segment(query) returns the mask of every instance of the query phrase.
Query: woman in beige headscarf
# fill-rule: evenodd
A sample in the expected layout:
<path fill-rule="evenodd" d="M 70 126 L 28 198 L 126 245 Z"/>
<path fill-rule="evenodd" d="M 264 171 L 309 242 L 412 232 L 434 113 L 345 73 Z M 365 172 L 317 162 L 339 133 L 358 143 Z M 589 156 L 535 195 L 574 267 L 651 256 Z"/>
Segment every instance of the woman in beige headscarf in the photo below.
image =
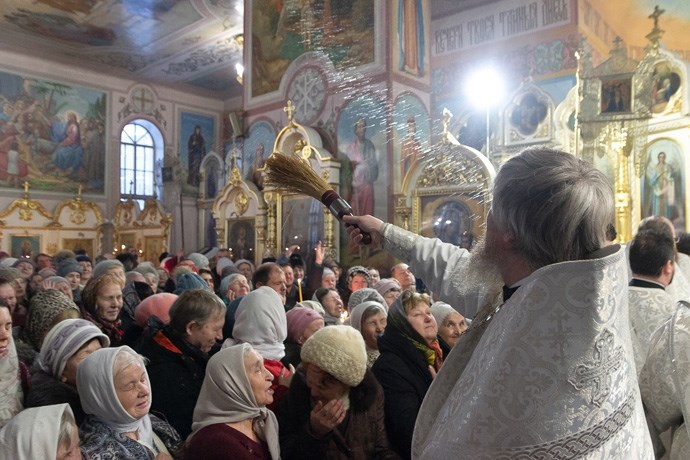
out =
<path fill-rule="evenodd" d="M 276 416 L 265 406 L 273 401 L 273 391 L 271 387 L 273 376 L 264 366 L 262 356 L 246 343 L 222 349 L 208 361 L 205 379 L 195 409 L 191 435 L 188 439 L 185 454 L 185 460 L 231 459 L 236 460 L 271 459 L 276 460 L 280 459 L 280 451 Z"/>

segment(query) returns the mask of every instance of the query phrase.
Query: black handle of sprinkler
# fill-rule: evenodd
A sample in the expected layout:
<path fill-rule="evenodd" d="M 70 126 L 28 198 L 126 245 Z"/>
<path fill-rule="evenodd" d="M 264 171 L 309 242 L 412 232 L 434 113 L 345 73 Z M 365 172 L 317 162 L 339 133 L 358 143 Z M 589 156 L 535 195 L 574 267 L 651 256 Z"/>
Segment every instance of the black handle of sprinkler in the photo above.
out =
<path fill-rule="evenodd" d="M 353 211 L 350 205 L 334 191 L 330 190 L 324 194 L 321 201 L 325 204 L 333 215 L 340 221 L 342 221 L 343 216 L 348 215 L 353 216 Z M 370 234 L 360 230 L 362 235 L 362 243 L 369 245 L 372 241 L 372 238 Z M 359 228 L 356 224 L 345 224 L 348 226 Z"/>

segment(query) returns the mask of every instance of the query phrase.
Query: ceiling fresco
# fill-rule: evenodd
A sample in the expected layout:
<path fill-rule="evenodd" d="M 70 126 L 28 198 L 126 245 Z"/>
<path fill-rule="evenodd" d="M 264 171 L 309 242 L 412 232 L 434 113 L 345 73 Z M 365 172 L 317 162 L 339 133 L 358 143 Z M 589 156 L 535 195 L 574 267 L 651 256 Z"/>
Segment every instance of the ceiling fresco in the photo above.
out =
<path fill-rule="evenodd" d="M 0 30 L 0 44 L 3 48 L 103 72 L 106 67 L 110 73 L 140 81 L 197 89 L 200 93 L 225 98 L 241 95 L 241 85 L 235 80 L 235 64 L 242 61 L 243 0 L 0 0 L 1 21 Z"/>
<path fill-rule="evenodd" d="M 235 64 L 242 61 L 242 45 L 244 0 L 0 0 L 0 48 L 111 74 L 139 81 L 176 87 L 210 97 L 230 98 L 242 95 L 242 87 L 235 78 Z M 690 59 L 690 41 L 686 32 L 690 29 L 690 0 L 578 0 L 578 9 L 597 11 L 591 17 L 591 29 L 600 22 L 595 17 L 600 15 L 607 31 L 602 36 L 607 44 L 616 35 L 620 35 L 631 50 L 637 48 L 640 54 L 647 43 L 645 36 L 651 30 L 653 22 L 649 17 L 657 4 L 664 12 L 658 21 L 665 33 L 661 42 L 670 50 L 679 51 L 685 59 Z M 437 19 L 462 10 L 492 3 L 497 0 L 431 0 L 432 17 Z M 298 0 L 274 0 L 282 2 Z"/>

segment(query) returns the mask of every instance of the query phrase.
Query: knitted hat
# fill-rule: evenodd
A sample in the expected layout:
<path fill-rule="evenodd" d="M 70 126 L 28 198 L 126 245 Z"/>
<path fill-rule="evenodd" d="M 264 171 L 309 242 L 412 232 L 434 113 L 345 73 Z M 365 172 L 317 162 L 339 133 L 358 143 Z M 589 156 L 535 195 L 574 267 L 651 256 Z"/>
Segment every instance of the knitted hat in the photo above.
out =
<path fill-rule="evenodd" d="M 0 261 L 0 267 L 4 267 L 7 268 L 12 267 L 14 263 L 18 260 L 17 258 L 7 257 L 1 260 Z"/>
<path fill-rule="evenodd" d="M 16 268 L 20 265 L 24 263 L 29 264 L 34 268 L 34 271 L 36 269 L 36 265 L 34 261 L 29 258 L 28 258 L 23 257 L 18 259 L 13 263 L 12 267 Z"/>
<path fill-rule="evenodd" d="M 239 268 L 240 265 L 245 264 L 249 264 L 250 267 L 252 272 L 252 274 L 255 270 L 254 264 L 249 260 L 245 259 L 237 259 L 234 263 L 235 267 Z"/>
<path fill-rule="evenodd" d="M 366 372 L 367 358 L 364 340 L 359 332 L 350 326 L 329 326 L 318 331 L 306 341 L 301 350 L 301 358 L 302 362 L 314 364 L 343 383 L 351 387 L 355 387 L 361 383 Z"/>
<path fill-rule="evenodd" d="M 104 333 L 91 322 L 80 318 L 78 319 L 67 319 L 60 322 L 49 331 L 44 340 L 40 352 L 40 366 L 46 372 L 57 378 L 61 376 L 68 360 L 83 346 L 94 339 L 98 339 L 101 343 L 101 347 L 108 347 L 110 343 L 109 339 Z"/>
<path fill-rule="evenodd" d="M 78 255 L 74 258 L 78 261 L 76 262 L 88 262 L 93 264 L 93 263 L 92 259 L 88 256 L 84 254 L 79 254 L 81 255 Z"/>
<path fill-rule="evenodd" d="M 77 316 L 79 316 L 79 309 L 67 296 L 59 291 L 50 289 L 39 292 L 32 297 L 26 320 L 26 325 L 24 329 L 24 333 L 28 340 L 35 350 L 40 350 L 45 336 L 56 320 L 62 313 L 68 310 L 75 310 Z"/>
<path fill-rule="evenodd" d="M 14 281 L 15 279 L 22 278 L 22 274 L 17 268 L 11 267 L 0 267 L 0 279 L 10 282 Z"/>
<path fill-rule="evenodd" d="M 76 272 L 81 275 L 83 271 L 78 261 L 73 258 L 68 258 L 70 259 L 65 259 L 59 262 L 57 266 L 57 275 L 62 277 L 66 277 L 70 273 Z"/>
<path fill-rule="evenodd" d="M 136 321 L 139 326 L 143 328 L 147 326 L 148 319 L 152 316 L 155 316 L 167 325 L 170 321 L 169 310 L 172 305 L 178 297 L 177 295 L 169 293 L 158 293 L 143 299 L 136 307 L 134 312 Z"/>
<path fill-rule="evenodd" d="M 195 273 L 182 273 L 177 277 L 176 281 L 176 288 L 173 294 L 179 295 L 188 290 L 197 289 L 204 289 L 209 290 L 209 286 L 208 283 Z"/>
<path fill-rule="evenodd" d="M 222 257 L 217 261 L 216 266 L 216 271 L 219 276 L 221 276 L 224 268 L 228 266 L 233 265 L 233 263 L 231 259 L 227 257 Z"/>
<path fill-rule="evenodd" d="M 120 267 L 124 272 L 124 265 L 119 260 L 115 259 L 107 259 L 99 262 L 93 267 L 92 278 L 97 278 L 102 275 L 106 273 L 111 269 L 115 267 Z"/>
<path fill-rule="evenodd" d="M 448 315 L 452 313 L 457 311 L 450 306 L 450 305 L 444 302 L 438 301 L 431 304 L 431 312 L 435 319 L 438 326 L 440 326 Z"/>
<path fill-rule="evenodd" d="M 323 320 L 323 316 L 311 308 L 296 306 L 287 312 L 286 316 L 287 318 L 287 330 L 288 338 L 293 342 L 297 343 L 311 323 L 316 320 Z"/>
<path fill-rule="evenodd" d="M 352 293 L 348 301 L 348 310 L 352 311 L 351 310 L 358 305 L 364 302 L 369 301 L 375 301 L 383 305 L 387 305 L 385 300 L 379 292 L 372 288 L 364 288 L 359 290 Z"/>
<path fill-rule="evenodd" d="M 400 291 L 401 289 L 400 283 L 396 279 L 392 278 L 383 278 L 372 287 L 382 296 L 392 289 L 396 289 Z"/>
<path fill-rule="evenodd" d="M 347 273 L 348 279 L 351 279 L 354 275 L 359 274 L 365 275 L 369 283 L 371 281 L 368 269 L 362 266 L 357 265 L 350 268 Z"/>
<path fill-rule="evenodd" d="M 315 311 L 321 315 L 322 317 L 325 315 L 325 311 L 321 303 L 315 300 L 303 300 L 302 302 L 296 303 L 295 307 L 303 307 L 311 309 Z"/>
<path fill-rule="evenodd" d="M 209 259 L 205 256 L 203 254 L 194 252 L 195 253 L 190 253 L 186 258 L 194 263 L 197 268 L 197 269 L 208 268 L 209 264 Z"/>
<path fill-rule="evenodd" d="M 38 271 L 38 274 L 44 279 L 46 279 L 50 277 L 57 276 L 57 273 L 55 269 L 51 267 L 46 267 Z"/>

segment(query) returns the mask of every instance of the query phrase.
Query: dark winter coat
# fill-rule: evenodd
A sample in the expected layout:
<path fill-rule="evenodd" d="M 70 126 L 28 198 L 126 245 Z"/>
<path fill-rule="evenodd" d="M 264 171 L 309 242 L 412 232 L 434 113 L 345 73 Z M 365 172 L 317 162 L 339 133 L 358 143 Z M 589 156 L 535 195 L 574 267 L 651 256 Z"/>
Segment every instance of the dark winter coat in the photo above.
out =
<path fill-rule="evenodd" d="M 185 341 L 166 327 L 152 337 L 146 337 L 137 351 L 149 360 L 147 370 L 151 384 L 152 398 L 151 410 L 164 415 L 168 422 L 180 435 L 182 439 L 186 439 L 191 432 L 193 413 L 204 378 L 206 366 L 209 359 L 208 355 Z"/>
<path fill-rule="evenodd" d="M 372 371 L 381 385 L 385 396 L 385 420 L 388 437 L 392 448 L 403 458 L 410 458 L 412 437 L 416 420 L 420 407 L 432 380 L 425 357 L 421 351 L 414 347 L 411 341 L 389 322 L 383 334 L 378 340 L 378 347 L 380 355 L 372 367 Z"/>
<path fill-rule="evenodd" d="M 283 460 L 300 459 L 308 460 L 313 459 L 396 459 L 400 458 L 389 447 L 384 425 L 383 410 L 383 395 L 381 387 L 368 369 L 361 384 L 350 390 L 350 407 L 344 421 L 329 434 L 320 439 L 313 436 L 309 428 L 310 414 L 312 407 L 310 391 L 306 384 L 303 368 L 293 378 L 288 393 L 281 401 L 276 412 L 280 428 L 281 456 Z"/>

